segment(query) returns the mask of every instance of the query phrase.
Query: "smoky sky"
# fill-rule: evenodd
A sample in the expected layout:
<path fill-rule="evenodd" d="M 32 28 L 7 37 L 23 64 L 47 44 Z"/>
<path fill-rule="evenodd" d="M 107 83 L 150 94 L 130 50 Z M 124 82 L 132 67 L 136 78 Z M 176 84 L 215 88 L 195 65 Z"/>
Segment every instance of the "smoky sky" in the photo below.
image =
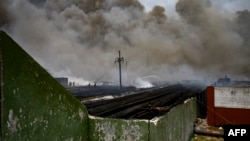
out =
<path fill-rule="evenodd" d="M 118 82 L 118 65 L 114 63 L 120 49 L 125 61 L 122 66 L 124 82 L 128 85 L 136 83 L 139 78 L 145 80 L 149 78 L 153 81 L 173 81 L 191 79 L 199 79 L 205 80 L 217 78 L 226 75 L 236 78 L 250 78 L 250 72 L 249 19 L 250 15 L 248 9 L 242 9 L 237 12 L 228 12 L 222 11 L 220 6 L 215 6 L 213 1 L 205 0 L 178 0 L 174 8 L 178 18 L 167 12 L 166 7 L 160 6 L 154 6 L 151 11 L 146 11 L 142 3 L 136 0 L 43 0 L 13 0 L 8 3 L 4 1 L 0 3 L 1 14 L 0 27 L 6 31 L 32 56 L 53 75 L 61 75 L 79 78 L 89 81 L 107 81 Z"/>
<path fill-rule="evenodd" d="M 0 3 L 0 27 L 7 25 L 9 23 L 10 17 L 9 18 L 5 3 L 2 1 Z"/>

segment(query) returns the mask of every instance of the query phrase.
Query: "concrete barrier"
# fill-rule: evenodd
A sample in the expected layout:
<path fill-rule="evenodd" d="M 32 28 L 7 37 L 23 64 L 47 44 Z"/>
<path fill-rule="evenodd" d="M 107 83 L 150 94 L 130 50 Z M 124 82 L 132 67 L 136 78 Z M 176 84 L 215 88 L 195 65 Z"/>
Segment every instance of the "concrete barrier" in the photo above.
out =
<path fill-rule="evenodd" d="M 194 127 L 194 123 L 196 119 L 197 115 L 196 102 L 195 98 L 193 98 L 188 100 L 184 103 L 177 106 L 173 108 L 167 113 L 163 116 L 157 117 L 151 120 L 129 120 L 121 119 L 99 118 L 91 116 L 90 117 L 89 125 L 90 129 L 90 141 L 186 141 L 190 140 L 193 135 Z"/>
<path fill-rule="evenodd" d="M 178 105 L 170 110 L 168 113 L 160 117 L 153 118 L 150 122 L 150 141 L 186 141 L 190 140 L 193 135 L 194 127 L 194 123 L 197 117 L 197 114 L 196 99 L 194 98 L 186 100 L 183 104 Z"/>
<path fill-rule="evenodd" d="M 6 34 L 4 32 L 0 32 L 0 46 L 1 54 L 0 58 L 2 59 L 1 68 L 1 132 L 0 139 L 4 141 L 62 141 L 71 140 L 84 141 L 88 140 L 88 116 L 86 108 L 51 76 L 19 46 Z"/>

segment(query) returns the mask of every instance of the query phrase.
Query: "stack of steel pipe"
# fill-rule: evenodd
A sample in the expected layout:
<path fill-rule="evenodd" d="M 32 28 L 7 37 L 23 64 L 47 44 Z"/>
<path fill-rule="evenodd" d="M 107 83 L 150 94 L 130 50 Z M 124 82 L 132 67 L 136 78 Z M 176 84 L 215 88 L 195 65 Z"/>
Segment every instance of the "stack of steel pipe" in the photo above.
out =
<path fill-rule="evenodd" d="M 150 119 L 158 115 L 165 113 L 174 106 L 179 104 L 189 97 L 195 96 L 198 92 L 199 93 L 203 91 L 197 87 L 186 87 L 180 84 L 175 84 L 177 85 L 172 85 L 164 87 L 151 89 L 149 90 L 130 95 L 109 100 L 105 100 L 93 102 L 89 102 L 85 103 L 88 109 L 89 114 L 96 116 L 103 117 L 117 118 L 132 119 Z"/>

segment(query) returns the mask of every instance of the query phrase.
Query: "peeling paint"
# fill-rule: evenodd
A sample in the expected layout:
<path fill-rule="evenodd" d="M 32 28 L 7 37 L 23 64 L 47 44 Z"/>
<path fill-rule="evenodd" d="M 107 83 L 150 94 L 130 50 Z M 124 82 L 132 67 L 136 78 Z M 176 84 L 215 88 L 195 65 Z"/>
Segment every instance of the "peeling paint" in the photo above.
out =
<path fill-rule="evenodd" d="M 73 141 L 73 138 L 68 138 L 70 139 L 66 139 L 65 141 Z"/>
<path fill-rule="evenodd" d="M 144 141 L 148 140 L 148 123 L 144 121 L 147 121 L 145 120 L 130 120 L 118 119 L 102 118 L 93 116 L 89 116 L 90 118 L 90 140 L 93 141 Z"/>
<path fill-rule="evenodd" d="M 79 116 L 82 121 L 84 117 L 84 112 L 80 109 L 79 110 Z"/>
<path fill-rule="evenodd" d="M 163 117 L 156 117 L 151 120 L 149 121 L 152 123 L 156 126 L 157 126 L 158 121 Z"/>
<path fill-rule="evenodd" d="M 190 98 L 186 100 L 185 99 L 184 104 L 185 104 L 190 101 Z"/>
<path fill-rule="evenodd" d="M 50 115 L 54 114 L 53 113 L 52 109 L 51 111 L 50 109 Z"/>
<path fill-rule="evenodd" d="M 7 122 L 8 129 L 12 132 L 11 133 L 17 132 L 15 131 L 19 130 L 17 129 L 18 125 L 18 118 L 13 116 L 15 115 L 14 114 L 12 109 L 10 110 L 9 111 L 8 119 L 9 119 Z"/>
<path fill-rule="evenodd" d="M 14 94 L 16 94 L 16 90 L 14 88 L 13 93 Z"/>
<path fill-rule="evenodd" d="M 121 140 L 126 141 L 136 141 L 140 140 L 140 139 L 142 135 L 142 133 L 138 131 L 140 131 L 140 129 L 139 125 L 136 125 L 127 127 L 123 125 L 122 127 L 122 131 Z"/>
<path fill-rule="evenodd" d="M 104 118 L 91 115 L 89 115 L 87 116 L 91 119 L 104 119 Z"/>
<path fill-rule="evenodd" d="M 95 127 L 95 130 L 98 131 L 98 135 L 101 139 L 102 137 L 103 135 L 104 137 L 103 136 L 104 140 L 107 141 L 113 141 L 115 138 L 115 128 L 112 123 L 108 122 L 106 122 L 102 124 L 97 123 Z"/>

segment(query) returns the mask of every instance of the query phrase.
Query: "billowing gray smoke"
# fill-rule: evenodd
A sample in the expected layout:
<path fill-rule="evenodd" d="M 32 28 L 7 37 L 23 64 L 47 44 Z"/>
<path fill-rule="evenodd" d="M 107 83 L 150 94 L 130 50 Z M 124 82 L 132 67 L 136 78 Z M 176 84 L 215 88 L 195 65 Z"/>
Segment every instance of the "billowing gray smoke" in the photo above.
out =
<path fill-rule="evenodd" d="M 244 35 L 241 34 L 233 29 L 235 27 L 239 27 L 239 24 L 232 19 L 228 18 L 213 7 L 211 7 L 211 3 L 207 0 L 197 2 L 197 0 L 179 0 L 176 6 L 176 10 L 180 15 L 192 28 L 194 36 L 199 36 L 198 41 L 196 41 L 197 38 L 189 40 L 192 42 L 197 42 L 200 44 L 191 44 L 196 51 L 189 52 L 185 50 L 185 53 L 188 53 L 186 60 L 188 65 L 189 64 L 198 69 L 205 69 L 210 72 L 214 70 L 216 72 L 223 72 L 233 74 L 244 74 L 249 76 L 250 67 L 249 66 L 249 45 L 244 44 Z M 248 21 L 242 21 L 242 24 L 247 24 Z M 245 32 L 249 32 L 250 29 L 245 28 Z M 191 55 L 190 53 L 196 53 Z M 198 58 L 194 57 L 198 55 Z M 240 18 L 239 16 L 235 19 Z"/>
<path fill-rule="evenodd" d="M 19 44 L 53 74 L 71 76 L 91 81 L 99 80 L 110 81 L 117 81 L 118 69 L 114 61 L 118 54 L 119 49 L 126 60 L 123 66 L 123 76 L 127 84 L 133 84 L 136 78 L 146 79 L 150 78 L 155 81 L 165 80 L 170 81 L 188 79 L 206 79 L 224 76 L 226 74 L 233 77 L 250 78 L 250 57 L 249 34 L 250 33 L 249 22 L 250 15 L 248 10 L 238 12 L 233 14 L 229 12 L 223 12 L 218 9 L 208 0 L 179 0 L 176 5 L 176 11 L 180 17 L 174 17 L 165 13 L 165 8 L 160 6 L 156 6 L 149 12 L 145 12 L 143 6 L 136 0 L 28 0 L 13 0 L 6 3 L 0 3 L 1 16 L 0 25 L 9 25 L 7 31 L 17 40 Z"/>
<path fill-rule="evenodd" d="M 239 34 L 240 34 L 244 41 L 244 45 L 248 46 L 249 48 L 250 44 L 250 12 L 247 10 L 243 10 L 245 11 L 238 11 L 237 14 L 236 23 L 237 21 L 237 29 Z"/>
<path fill-rule="evenodd" d="M 11 17 L 8 17 L 7 10 L 4 2 L 2 1 L 0 1 L 0 27 L 3 26 L 7 25 L 8 24 L 10 19 L 9 18 Z"/>

